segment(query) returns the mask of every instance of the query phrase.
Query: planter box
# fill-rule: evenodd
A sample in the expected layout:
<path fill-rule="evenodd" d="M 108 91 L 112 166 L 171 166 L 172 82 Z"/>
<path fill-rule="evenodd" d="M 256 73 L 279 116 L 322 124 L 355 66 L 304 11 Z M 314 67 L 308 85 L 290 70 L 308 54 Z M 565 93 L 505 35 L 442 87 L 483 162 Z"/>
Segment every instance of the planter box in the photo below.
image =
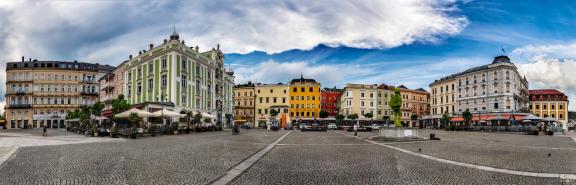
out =
<path fill-rule="evenodd" d="M 380 136 L 389 137 L 418 137 L 418 129 L 416 128 L 380 128 L 379 132 Z"/>

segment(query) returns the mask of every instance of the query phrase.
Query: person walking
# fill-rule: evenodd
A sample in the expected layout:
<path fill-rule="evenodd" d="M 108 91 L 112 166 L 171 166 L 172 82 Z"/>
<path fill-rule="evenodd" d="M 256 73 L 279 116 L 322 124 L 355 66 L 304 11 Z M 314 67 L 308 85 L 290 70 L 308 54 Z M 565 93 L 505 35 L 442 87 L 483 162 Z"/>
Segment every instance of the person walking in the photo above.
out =
<path fill-rule="evenodd" d="M 43 136 L 47 136 L 47 128 L 45 125 L 43 128 Z"/>

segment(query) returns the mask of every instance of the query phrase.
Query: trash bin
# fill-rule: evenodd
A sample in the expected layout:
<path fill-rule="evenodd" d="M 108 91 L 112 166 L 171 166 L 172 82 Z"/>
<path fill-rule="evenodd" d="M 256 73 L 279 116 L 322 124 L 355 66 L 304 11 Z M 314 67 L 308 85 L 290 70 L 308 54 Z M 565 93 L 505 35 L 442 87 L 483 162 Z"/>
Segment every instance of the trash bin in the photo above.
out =
<path fill-rule="evenodd" d="M 434 140 L 435 138 L 435 133 L 430 133 L 430 140 Z"/>

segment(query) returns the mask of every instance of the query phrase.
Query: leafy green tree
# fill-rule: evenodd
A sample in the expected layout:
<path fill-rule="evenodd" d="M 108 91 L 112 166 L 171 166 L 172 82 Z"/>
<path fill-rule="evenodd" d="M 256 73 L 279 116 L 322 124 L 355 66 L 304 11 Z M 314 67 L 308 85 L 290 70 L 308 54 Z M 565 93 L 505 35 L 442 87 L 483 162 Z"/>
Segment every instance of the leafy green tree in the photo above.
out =
<path fill-rule="evenodd" d="M 339 114 L 335 116 L 336 121 L 337 119 L 338 124 L 341 124 L 342 120 L 346 119 L 345 118 L 345 116 L 341 114 Z"/>
<path fill-rule="evenodd" d="M 383 116 L 382 118 L 385 122 L 385 120 L 389 120 L 391 118 L 388 116 Z"/>
<path fill-rule="evenodd" d="M 329 115 L 329 113 L 323 110 L 322 109 L 319 113 L 319 117 L 322 118 L 327 118 Z"/>
<path fill-rule="evenodd" d="M 78 118 L 79 118 L 81 124 L 85 127 L 89 127 L 90 125 L 90 118 L 91 112 L 89 108 L 87 107 L 83 107 L 78 114 Z"/>
<path fill-rule="evenodd" d="M 193 116 L 194 118 L 194 113 L 191 111 L 185 111 L 186 119 L 187 117 L 188 128 L 190 128 L 190 121 L 191 123 Z"/>
<path fill-rule="evenodd" d="M 463 117 L 466 125 L 469 125 L 472 119 L 472 115 L 473 116 L 467 108 L 462 114 Z"/>
<path fill-rule="evenodd" d="M 112 112 L 113 116 L 117 114 L 125 111 L 129 109 L 130 108 L 130 104 L 124 99 L 124 95 L 120 94 L 117 98 L 112 101 Z"/>
<path fill-rule="evenodd" d="M 131 113 L 128 118 L 128 122 L 130 123 L 130 127 L 134 127 L 138 125 L 138 123 L 143 119 L 140 117 L 135 113 Z"/>
<path fill-rule="evenodd" d="M 275 117 L 280 113 L 275 109 L 271 109 L 269 113 L 271 117 Z"/>
<path fill-rule="evenodd" d="M 194 122 L 197 126 L 198 127 L 199 127 L 201 123 L 202 115 L 200 112 L 196 112 L 196 113 L 193 118 Z"/>
<path fill-rule="evenodd" d="M 364 113 L 364 117 L 372 119 L 370 118 L 373 118 L 373 113 L 369 112 L 365 114 Z"/>
<path fill-rule="evenodd" d="M 394 93 L 395 94 L 391 96 L 391 99 L 389 103 L 390 108 L 393 110 L 394 118 L 394 123 L 395 127 L 402 127 L 402 125 L 400 121 L 401 117 L 402 98 L 399 88 L 395 88 Z"/>
<path fill-rule="evenodd" d="M 446 128 L 449 127 L 450 127 L 450 121 L 452 118 L 449 114 L 445 112 L 442 116 L 441 121 L 441 122 Z"/>
<path fill-rule="evenodd" d="M 101 101 L 97 101 L 97 102 L 93 104 L 91 109 L 92 113 L 92 115 L 99 116 L 101 115 L 101 111 L 103 110 L 105 106 Z"/>
<path fill-rule="evenodd" d="M 357 119 L 358 117 L 358 115 L 356 114 L 350 114 L 352 115 L 348 115 L 347 118 L 353 120 Z"/>

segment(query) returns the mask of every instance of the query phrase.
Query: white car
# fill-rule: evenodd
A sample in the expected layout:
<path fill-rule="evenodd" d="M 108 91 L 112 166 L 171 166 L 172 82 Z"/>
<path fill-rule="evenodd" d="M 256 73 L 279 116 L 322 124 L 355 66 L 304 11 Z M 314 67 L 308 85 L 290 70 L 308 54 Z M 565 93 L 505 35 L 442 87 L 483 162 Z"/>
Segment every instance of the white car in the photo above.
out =
<path fill-rule="evenodd" d="M 334 123 L 329 123 L 327 127 L 327 129 L 329 129 L 330 131 L 330 129 L 334 130 L 338 129 L 337 125 Z"/>

